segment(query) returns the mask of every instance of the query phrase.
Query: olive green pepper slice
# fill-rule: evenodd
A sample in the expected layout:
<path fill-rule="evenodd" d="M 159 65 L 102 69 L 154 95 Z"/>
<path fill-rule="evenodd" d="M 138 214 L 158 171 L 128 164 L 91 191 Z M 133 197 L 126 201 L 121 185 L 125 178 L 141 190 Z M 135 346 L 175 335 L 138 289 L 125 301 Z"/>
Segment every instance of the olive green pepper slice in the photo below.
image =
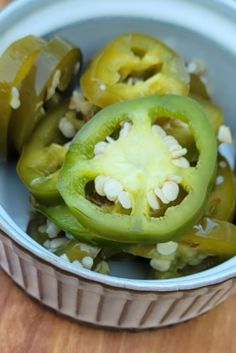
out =
<path fill-rule="evenodd" d="M 207 88 L 204 82 L 202 81 L 200 76 L 196 74 L 192 73 L 191 75 L 190 73 L 190 90 L 189 94 L 192 95 L 197 96 L 205 100 L 210 101 L 209 92 L 208 94 Z"/>
<path fill-rule="evenodd" d="M 91 257 L 94 260 L 99 253 L 100 252 L 100 248 L 93 246 L 74 240 L 70 240 L 69 242 L 57 249 L 56 254 L 60 256 L 64 254 L 66 255 L 71 262 L 76 260 L 79 261 L 83 260 L 84 257 L 87 256 Z"/>
<path fill-rule="evenodd" d="M 28 224 L 26 232 L 30 235 L 31 238 L 41 245 L 45 244 L 44 243 L 48 238 L 48 236 L 46 232 L 41 232 L 39 231 L 40 227 L 45 225 L 47 220 L 45 216 L 42 214 L 38 212 L 32 212 L 29 223 Z"/>
<path fill-rule="evenodd" d="M 77 119 L 75 112 L 68 110 L 68 101 L 61 101 L 59 105 L 51 109 L 46 113 L 45 117 L 39 124 L 34 131 L 29 141 L 25 145 L 17 165 L 17 171 L 20 178 L 37 200 L 44 204 L 54 204 L 61 200 L 60 194 L 57 189 L 57 181 L 59 173 L 69 147 L 68 146 L 68 139 L 62 133 L 59 128 L 60 120 L 64 118 L 71 123 L 76 131 L 85 123 L 82 119 Z"/>
<path fill-rule="evenodd" d="M 116 252 L 120 252 L 123 248 L 124 245 L 104 239 L 97 234 L 84 227 L 76 218 L 66 205 L 62 201 L 61 203 L 54 205 L 49 206 L 38 203 L 34 204 L 34 208 L 42 214 L 48 219 L 50 220 L 66 233 L 70 234 L 75 237 L 78 241 L 85 242 L 88 244 L 96 246 L 104 246 L 110 248 L 114 248 Z"/>
<path fill-rule="evenodd" d="M 119 101 L 140 97 L 152 94 L 156 94 L 160 95 L 170 93 L 187 95 L 189 90 L 189 76 L 187 72 L 183 60 L 175 52 L 160 41 L 148 35 L 137 33 L 126 33 L 115 39 L 99 52 L 86 70 L 81 79 L 81 89 L 86 98 L 98 106 L 103 107 Z"/>
<path fill-rule="evenodd" d="M 202 109 L 198 103 L 187 97 L 171 95 L 164 96 L 153 96 L 115 104 L 102 110 L 79 131 L 67 155 L 62 169 L 59 176 L 58 188 L 67 205 L 82 225 L 98 234 L 105 239 L 121 242 L 153 242 L 165 241 L 176 237 L 195 223 L 201 215 L 214 179 L 216 166 L 217 145 L 213 130 Z M 199 153 L 199 158 L 195 168 L 188 165 L 176 166 L 176 162 L 171 159 L 169 150 L 163 144 L 164 137 L 153 133 L 152 126 L 158 123 L 158 119 L 164 116 L 180 120 L 190 125 Z M 103 176 L 117 180 L 129 197 L 130 204 L 126 213 L 116 211 L 112 213 L 113 208 L 109 208 L 109 201 L 105 206 L 93 199 L 86 193 L 86 189 L 90 182 L 94 183 L 97 176 Z M 150 214 L 148 195 L 149 191 L 164 182 L 171 175 L 180 176 L 180 184 L 187 193 L 182 202 L 167 208 L 165 214 L 160 217 Z M 95 157 L 95 151 L 98 143 L 103 141 L 115 131 L 124 121 L 128 121 L 132 126 L 129 134 L 111 143 L 105 151 Z M 113 207 L 114 202 L 110 202 Z"/>
<path fill-rule="evenodd" d="M 7 48 L 0 58 L 0 117 L 1 115 L 0 124 L 0 159 L 5 159 L 7 155 L 8 128 L 12 111 L 12 109 L 16 109 L 20 103 L 19 92 L 22 81 L 27 75 L 34 61 L 38 55 L 40 50 L 45 46 L 46 42 L 41 39 L 34 36 L 27 36 L 16 41 Z"/>
<path fill-rule="evenodd" d="M 211 268 L 215 266 L 220 264 L 223 260 L 215 256 L 208 256 L 208 257 L 202 260 L 200 264 L 194 265 L 187 264 L 187 265 L 182 268 L 174 267 L 169 270 L 165 272 L 161 272 L 153 269 L 150 270 L 148 274 L 148 279 L 165 279 L 176 278 L 194 274 Z"/>
<path fill-rule="evenodd" d="M 48 43 L 41 52 L 30 71 L 23 81 L 21 87 L 20 95 L 21 105 L 14 113 L 11 118 L 10 127 L 10 140 L 18 152 L 21 152 L 23 146 L 30 136 L 35 126 L 45 115 L 44 107 L 44 103 L 52 98 L 58 90 L 63 93 L 74 81 L 77 75 L 77 70 L 81 63 L 82 57 L 80 49 L 73 47 L 73 45 L 59 37 L 53 37 Z"/>
<path fill-rule="evenodd" d="M 228 258 L 236 255 L 236 227 L 234 224 L 224 221 L 222 221 L 205 217 L 200 223 L 196 225 L 184 234 L 179 237 L 178 240 L 180 243 L 189 245 L 196 248 L 203 249 L 209 253 L 220 256 L 222 258 Z"/>
<path fill-rule="evenodd" d="M 218 164 L 217 175 L 216 179 L 215 184 L 209 196 L 205 212 L 205 216 L 219 220 L 228 221 L 232 221 L 233 219 L 235 210 L 236 190 L 234 174 L 229 165 L 226 159 L 221 156 L 218 160 Z"/>

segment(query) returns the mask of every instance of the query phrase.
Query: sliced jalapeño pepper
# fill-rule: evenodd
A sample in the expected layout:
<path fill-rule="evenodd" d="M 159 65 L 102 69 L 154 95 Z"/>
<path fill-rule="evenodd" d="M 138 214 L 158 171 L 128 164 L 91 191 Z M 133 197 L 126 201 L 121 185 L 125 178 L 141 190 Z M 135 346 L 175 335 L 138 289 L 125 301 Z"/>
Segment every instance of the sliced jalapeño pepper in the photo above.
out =
<path fill-rule="evenodd" d="M 83 226 L 77 219 L 66 205 L 62 202 L 58 203 L 59 204 L 48 206 L 50 205 L 45 205 L 38 203 L 35 204 L 34 207 L 39 212 L 65 232 L 71 234 L 76 240 L 87 243 L 91 245 L 98 246 L 104 246 L 110 248 L 115 248 L 117 251 L 123 249 L 123 244 L 104 239 L 100 235 L 96 234 Z"/>
<path fill-rule="evenodd" d="M 29 140 L 25 145 L 17 165 L 17 171 L 20 178 L 33 195 L 40 201 L 45 204 L 51 204 L 59 201 L 61 198 L 56 186 L 58 175 L 68 149 L 67 143 L 68 139 L 62 134 L 59 128 L 59 123 L 62 118 L 66 116 L 68 120 L 72 123 L 76 130 L 80 128 L 83 123 L 83 120 L 77 120 L 73 112 L 68 112 L 68 104 L 66 101 L 61 103 L 58 107 L 52 109 L 47 112 L 45 118 L 39 124 Z"/>
<path fill-rule="evenodd" d="M 19 92 L 22 82 L 27 75 L 38 55 L 40 50 L 46 45 L 46 42 L 39 38 L 32 36 L 27 36 L 16 41 L 7 48 L 0 58 L 0 159 L 5 159 L 7 155 L 7 151 L 8 129 L 12 110 L 16 109 L 20 103 Z"/>
<path fill-rule="evenodd" d="M 223 258 L 228 258 L 236 255 L 236 226 L 229 222 L 213 219 L 205 217 L 200 223 L 196 225 L 184 234 L 180 236 L 178 240 L 180 243 L 187 244 L 194 247 L 198 247 L 199 249 L 203 249 L 209 253 L 220 256 Z"/>
<path fill-rule="evenodd" d="M 67 205 L 82 225 L 98 234 L 105 239 L 121 242 L 153 242 L 163 242 L 176 237 L 194 224 L 201 215 L 215 176 L 217 152 L 217 144 L 214 132 L 201 107 L 198 103 L 187 97 L 171 95 L 164 96 L 152 96 L 116 104 L 105 108 L 84 126 L 77 135 L 67 155 L 62 169 L 59 176 L 58 188 Z M 182 149 L 180 145 L 158 125 L 158 120 L 164 116 L 173 119 L 178 119 L 189 125 L 199 152 L 199 156 L 196 166 L 191 166 L 185 157 L 186 149 Z M 179 194 L 183 195 L 182 200 L 178 200 Z M 163 204 L 164 213 L 159 213 Z"/>
<path fill-rule="evenodd" d="M 190 95 L 198 96 L 199 97 L 205 100 L 210 101 L 209 93 L 205 84 L 202 80 L 200 76 L 197 74 L 194 73 L 190 74 Z"/>
<path fill-rule="evenodd" d="M 235 179 L 234 174 L 229 165 L 226 159 L 220 156 L 218 160 L 217 176 L 216 179 L 215 184 L 209 196 L 205 212 L 205 216 L 219 220 L 226 221 L 232 221 L 234 216 L 235 208 L 236 192 Z"/>
<path fill-rule="evenodd" d="M 130 247 L 126 245 L 120 244 L 113 242 L 105 241 L 81 225 L 65 204 L 61 203 L 53 206 L 47 206 L 40 204 L 34 206 L 37 210 L 41 212 L 61 229 L 68 233 L 73 235 L 76 238 L 81 241 L 91 242 L 93 244 L 97 244 L 112 247 L 119 251 L 129 252 L 137 256 L 147 257 L 151 258 L 156 245 L 134 245 Z M 232 170 L 227 162 L 223 157 L 219 157 L 217 174 L 223 177 L 223 182 L 215 184 L 208 198 L 205 210 L 205 217 L 226 221 L 232 220 L 235 207 L 235 183 Z M 209 241 L 211 244 L 211 250 L 213 253 L 214 243 L 214 238 L 212 238 L 210 232 L 208 232 L 209 236 Z M 187 234 L 191 234 L 196 231 L 194 230 L 196 227 L 190 231 L 187 231 L 183 238 L 187 240 Z M 203 244 L 201 251 L 206 251 Z M 223 256 L 224 252 L 221 254 L 217 252 L 218 256 Z M 227 237 L 223 240 L 227 243 Z M 219 223 L 219 225 L 226 223 Z M 147 256 L 148 253 L 151 256 Z"/>
<path fill-rule="evenodd" d="M 11 142 L 18 152 L 21 152 L 23 145 L 28 139 L 39 120 L 41 120 L 45 113 L 44 108 L 44 103 L 50 100 L 55 95 L 57 90 L 64 92 L 72 82 L 74 82 L 82 58 L 80 49 L 74 47 L 68 42 L 58 37 L 53 37 L 43 49 L 29 72 L 23 81 L 21 86 L 20 97 L 21 105 L 15 110 L 10 122 L 10 140 Z"/>
<path fill-rule="evenodd" d="M 144 96 L 152 94 L 156 94 L 160 95 L 170 93 L 187 95 L 189 90 L 189 76 L 185 68 L 184 61 L 171 49 L 157 39 L 147 35 L 136 33 L 127 33 L 115 39 L 98 53 L 85 72 L 81 79 L 81 89 L 86 98 L 98 106 L 103 107 L 115 102 Z"/>

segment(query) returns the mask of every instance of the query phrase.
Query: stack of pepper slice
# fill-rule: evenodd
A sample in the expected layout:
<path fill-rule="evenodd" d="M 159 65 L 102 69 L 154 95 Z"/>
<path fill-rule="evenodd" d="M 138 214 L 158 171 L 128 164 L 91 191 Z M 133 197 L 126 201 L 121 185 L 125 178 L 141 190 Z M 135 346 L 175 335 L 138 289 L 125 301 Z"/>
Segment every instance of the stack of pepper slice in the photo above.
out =
<path fill-rule="evenodd" d="M 76 91 L 70 101 L 67 93 L 73 82 L 81 62 L 81 51 L 60 38 L 54 38 L 47 42 L 38 40 L 41 46 L 26 61 L 28 70 L 23 70 L 18 86 L 12 78 L 7 91 L 14 108 L 9 108 L 8 123 L 3 122 L 5 135 L 0 141 L 5 155 L 9 144 L 21 154 L 17 167 L 18 174 L 33 196 L 33 206 L 59 229 L 61 235 L 67 234 L 74 239 L 56 250 L 57 255 L 65 255 L 72 261 L 83 261 L 82 243 L 88 244 L 98 250 L 88 252 L 96 264 L 112 255 L 120 253 L 144 258 L 150 261 L 152 278 L 166 278 L 192 273 L 217 264 L 236 253 L 236 237 L 235 226 L 231 223 L 235 206 L 235 185 L 233 173 L 225 159 L 218 154 L 217 134 L 223 123 L 223 114 L 220 108 L 210 102 L 206 88 L 197 75 L 189 76 L 183 59 L 159 40 L 143 34 L 129 33 L 118 37 L 98 52 L 85 70 L 80 82 L 86 104 L 96 105 L 100 111 L 88 122 L 78 102 L 71 103 Z M 35 226 L 39 220 L 45 223 L 45 218 L 37 217 L 30 223 L 29 232 L 40 242 L 48 241 L 45 229 L 40 233 Z M 62 120 L 71 126 L 74 133 L 70 136 L 60 128 Z M 78 131 L 71 143 L 71 137 Z"/>
<path fill-rule="evenodd" d="M 47 42 L 35 36 L 28 36 L 16 41 L 7 48 L 0 58 L 0 125 L 1 129 L 0 142 L 1 159 L 5 159 L 13 151 L 21 152 L 24 144 L 26 143 L 38 122 L 44 117 L 46 106 L 46 102 L 54 99 L 57 91 L 66 93 L 74 83 L 79 70 L 82 58 L 80 49 L 73 46 L 68 42 L 58 37 L 54 37 Z"/>

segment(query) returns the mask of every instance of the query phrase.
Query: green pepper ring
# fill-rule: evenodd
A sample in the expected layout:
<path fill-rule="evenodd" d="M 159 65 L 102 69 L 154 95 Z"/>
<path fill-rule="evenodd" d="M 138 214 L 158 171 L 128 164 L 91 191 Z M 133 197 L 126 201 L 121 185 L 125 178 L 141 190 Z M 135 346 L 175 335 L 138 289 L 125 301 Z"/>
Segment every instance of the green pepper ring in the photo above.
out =
<path fill-rule="evenodd" d="M 162 242 L 175 238 L 195 223 L 201 216 L 215 175 L 217 154 L 217 144 L 214 132 L 202 109 L 197 102 L 189 98 L 175 95 L 166 95 L 164 96 L 151 96 L 115 104 L 104 109 L 83 127 L 77 135 L 67 155 L 58 180 L 58 188 L 65 202 L 82 225 L 109 240 L 132 243 L 139 242 L 147 243 Z M 85 193 L 85 187 L 88 181 L 93 180 L 100 173 L 98 160 L 92 159 L 94 145 L 112 133 L 117 126 L 128 117 L 129 121 L 140 126 L 149 125 L 162 116 L 167 116 L 174 119 L 178 119 L 190 125 L 199 153 L 199 159 L 196 166 L 185 169 L 177 167 L 184 180 L 184 187 L 188 190 L 188 194 L 181 203 L 176 206 L 168 208 L 164 216 L 159 218 L 149 217 L 143 214 L 143 207 L 133 207 L 130 215 L 106 213 L 100 208 L 87 199 Z"/>

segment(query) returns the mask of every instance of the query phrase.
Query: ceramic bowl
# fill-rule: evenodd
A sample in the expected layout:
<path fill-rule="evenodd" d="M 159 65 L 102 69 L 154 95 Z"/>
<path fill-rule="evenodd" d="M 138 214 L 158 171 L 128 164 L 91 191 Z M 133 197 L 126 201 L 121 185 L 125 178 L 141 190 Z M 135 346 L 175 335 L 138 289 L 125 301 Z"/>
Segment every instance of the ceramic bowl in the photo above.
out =
<path fill-rule="evenodd" d="M 0 263 L 2 268 L 25 292 L 50 308 L 84 323 L 110 328 L 139 330 L 175 324 L 192 318 L 207 311 L 220 303 L 236 290 L 236 257 L 209 270 L 181 278 L 164 280 L 144 280 L 139 268 L 130 266 L 129 272 L 117 263 L 112 264 L 112 276 L 107 276 L 82 269 L 76 269 L 69 263 L 49 252 L 33 241 L 25 232 L 30 210 L 27 191 L 17 177 L 15 171 L 15 165 L 0 163 Z M 86 60 L 101 46 L 119 34 L 131 31 L 146 32 L 162 39 L 187 59 L 200 58 L 206 63 L 209 87 L 215 100 L 224 109 L 226 121 L 231 127 L 234 135 L 236 131 L 235 115 L 236 67 L 236 5 L 235 1 L 211 0 L 147 0 L 134 3 L 132 0 L 120 0 L 115 2 L 107 0 L 65 0 L 17 0 L 0 13 L 0 53 L 14 40 L 29 33 L 41 36 L 49 36 L 56 33 L 62 35 L 81 47 Z"/>

